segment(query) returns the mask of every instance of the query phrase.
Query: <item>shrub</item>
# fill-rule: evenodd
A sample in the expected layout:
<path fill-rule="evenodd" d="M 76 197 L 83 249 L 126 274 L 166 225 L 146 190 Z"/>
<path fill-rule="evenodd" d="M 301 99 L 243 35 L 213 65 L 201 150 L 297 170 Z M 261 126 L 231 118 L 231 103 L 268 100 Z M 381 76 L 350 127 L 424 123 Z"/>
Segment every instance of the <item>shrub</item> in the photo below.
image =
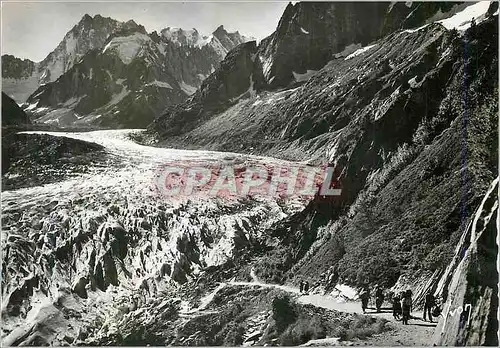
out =
<path fill-rule="evenodd" d="M 297 316 L 296 308 L 289 295 L 283 294 L 285 295 L 280 295 L 274 298 L 272 302 L 272 317 L 275 321 L 277 330 L 280 333 L 284 331 L 288 325 L 292 323 L 296 320 Z"/>

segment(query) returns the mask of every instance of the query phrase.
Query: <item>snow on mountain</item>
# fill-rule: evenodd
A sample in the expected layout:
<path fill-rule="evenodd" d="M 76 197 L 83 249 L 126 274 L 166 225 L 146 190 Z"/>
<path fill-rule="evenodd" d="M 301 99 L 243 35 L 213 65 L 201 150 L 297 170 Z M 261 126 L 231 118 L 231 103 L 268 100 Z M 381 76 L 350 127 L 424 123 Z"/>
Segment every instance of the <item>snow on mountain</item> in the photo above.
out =
<path fill-rule="evenodd" d="M 180 45 L 186 45 L 190 46 L 201 47 L 205 45 L 210 41 L 210 37 L 207 37 L 199 34 L 197 30 L 193 28 L 192 30 L 184 30 L 180 28 L 171 27 L 167 27 L 161 31 L 162 36 L 175 44 Z"/>
<path fill-rule="evenodd" d="M 120 59 L 126 64 L 130 64 L 132 61 L 138 54 L 146 43 L 150 42 L 151 40 L 149 36 L 141 33 L 135 33 L 128 36 L 120 37 L 116 37 L 110 40 L 101 53 L 106 53 L 108 50 L 117 52 Z"/>
<path fill-rule="evenodd" d="M 466 30 L 470 27 L 473 17 L 477 23 L 484 20 L 486 14 L 490 5 L 490 1 L 482 1 L 475 4 L 471 5 L 467 7 L 462 11 L 453 15 L 452 17 L 439 21 L 437 21 L 448 29 L 456 29 L 460 31 Z"/>
<path fill-rule="evenodd" d="M 195 92 L 205 78 L 212 73 L 229 50 L 246 39 L 238 33 L 229 33 L 221 26 L 209 37 L 201 36 L 195 29 L 188 31 L 178 28 L 166 28 L 159 34 L 155 32 L 148 34 L 143 27 L 130 20 L 115 30 L 107 39 L 98 50 L 91 50 L 56 81 L 41 87 L 28 98 L 29 112 L 36 118 L 35 122 L 50 123 L 66 126 L 71 124 L 113 127 L 145 127 L 166 107 L 180 102 Z M 74 41 L 67 39 L 67 47 L 74 47 Z"/>
<path fill-rule="evenodd" d="M 161 35 L 169 41 L 175 44 L 175 45 L 196 47 L 200 48 L 207 45 L 213 48 L 219 55 L 223 59 L 229 50 L 238 45 L 245 42 L 254 40 L 253 38 L 242 35 L 238 32 L 227 32 L 221 24 L 211 35 L 206 36 L 199 33 L 196 29 L 188 30 L 183 30 L 182 28 L 168 27 L 161 31 Z"/>
<path fill-rule="evenodd" d="M 353 58 L 364 53 L 365 52 L 376 46 L 376 44 L 373 44 L 359 49 L 347 56 L 344 60 L 348 60 Z"/>

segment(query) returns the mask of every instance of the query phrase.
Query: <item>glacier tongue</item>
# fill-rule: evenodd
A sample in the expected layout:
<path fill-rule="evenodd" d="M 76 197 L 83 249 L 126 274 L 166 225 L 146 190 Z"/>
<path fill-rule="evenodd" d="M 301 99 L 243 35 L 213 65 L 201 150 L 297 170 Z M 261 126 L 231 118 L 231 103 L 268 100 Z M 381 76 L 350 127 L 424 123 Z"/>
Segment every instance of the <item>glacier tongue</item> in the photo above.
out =
<path fill-rule="evenodd" d="M 98 143 L 105 147 L 109 158 L 107 167 L 89 168 L 88 172 L 75 178 L 52 184 L 4 192 L 2 201 L 3 219 L 2 248 L 9 258 L 3 289 L 3 309 L 6 317 L 2 340 L 12 344 L 54 342 L 73 341 L 85 327 L 94 325 L 98 317 L 109 323 L 115 323 L 123 308 L 139 308 L 145 306 L 148 300 L 164 291 L 174 294 L 178 284 L 201 275 L 206 267 L 222 264 L 247 247 L 252 239 L 258 238 L 272 223 L 304 208 L 304 202 L 292 198 L 286 207 L 269 197 L 242 198 L 235 200 L 216 198 L 166 199 L 155 191 L 153 181 L 155 170 L 166 161 L 185 159 L 222 163 L 238 159 L 251 163 L 285 163 L 277 159 L 209 151 L 190 151 L 155 148 L 136 144 L 128 137 L 140 130 L 111 130 L 80 133 L 49 133 L 54 136 L 63 136 Z M 57 328 L 52 334 L 38 332 L 37 327 Z M 68 312 L 80 312 L 82 317 L 62 315 Z"/>

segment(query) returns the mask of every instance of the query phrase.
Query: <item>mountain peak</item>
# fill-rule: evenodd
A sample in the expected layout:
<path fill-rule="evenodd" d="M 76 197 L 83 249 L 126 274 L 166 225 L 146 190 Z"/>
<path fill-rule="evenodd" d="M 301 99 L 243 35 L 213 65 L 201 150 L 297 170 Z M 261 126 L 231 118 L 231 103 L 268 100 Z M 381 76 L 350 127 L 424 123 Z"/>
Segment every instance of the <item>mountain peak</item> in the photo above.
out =
<path fill-rule="evenodd" d="M 224 25 L 221 25 L 216 28 L 216 29 L 212 34 L 216 36 L 227 35 L 228 33 L 226 29 L 225 30 Z"/>
<path fill-rule="evenodd" d="M 81 21 L 83 21 L 88 20 L 86 21 L 93 19 L 93 17 L 86 13 L 82 18 Z"/>

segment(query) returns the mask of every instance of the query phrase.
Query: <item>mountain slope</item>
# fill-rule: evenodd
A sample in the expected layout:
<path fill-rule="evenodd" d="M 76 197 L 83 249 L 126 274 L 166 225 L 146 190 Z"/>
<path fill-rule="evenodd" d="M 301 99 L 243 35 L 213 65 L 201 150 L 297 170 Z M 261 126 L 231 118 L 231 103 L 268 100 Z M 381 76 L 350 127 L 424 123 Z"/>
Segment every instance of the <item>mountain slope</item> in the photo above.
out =
<path fill-rule="evenodd" d="M 2 91 L 2 108 L 1 113 L 2 123 L 2 127 L 7 126 L 13 126 L 25 125 L 30 123 L 29 119 L 25 112 L 18 106 L 16 102 L 4 93 Z"/>
<path fill-rule="evenodd" d="M 228 61 L 225 71 L 240 71 L 238 87 L 235 91 L 230 91 L 233 86 L 229 85 L 223 87 L 233 97 L 246 89 L 258 92 L 265 91 L 273 91 L 302 84 L 314 75 L 326 64 L 351 64 L 341 62 L 355 52 L 355 56 L 369 50 L 382 33 L 412 24 L 419 26 L 436 17 L 437 12 L 442 18 L 447 16 L 441 12 L 450 9 L 449 5 L 444 4 L 427 7 L 415 2 L 404 22 L 400 17 L 402 12 L 397 4 L 392 7 L 387 3 L 298 3 L 288 5 L 284 12 L 275 32 L 263 41 L 254 50 L 248 45 L 246 54 L 252 55 L 253 67 L 241 69 Z M 200 92 L 184 104 L 165 111 L 164 115 L 156 120 L 151 129 L 160 135 L 161 139 L 177 135 L 177 129 L 181 129 L 185 132 L 195 127 L 195 124 L 189 124 L 189 120 L 196 118 L 198 122 L 203 119 L 209 118 L 227 109 L 228 104 L 234 104 L 236 100 L 231 101 L 225 97 L 215 99 Z M 220 84 L 224 85 L 224 81 L 220 81 L 214 76 L 229 74 L 226 72 L 217 72 L 205 84 L 204 90 L 218 89 Z M 212 105 L 206 114 L 197 112 L 208 104 Z M 486 12 L 484 3 L 479 5 L 480 11 Z M 221 104 L 215 114 L 212 106 Z M 451 7 L 454 11 L 449 11 L 448 16 L 452 15 L 457 8 Z M 268 109 L 266 105 L 258 109 Z M 221 131 L 228 127 L 222 127 L 217 131 Z M 203 142 L 204 135 L 198 140 Z M 411 34 L 411 29 L 404 33 Z M 249 117 L 250 123 L 255 118 Z"/>
<path fill-rule="evenodd" d="M 440 275 L 453 256 L 453 249 L 462 234 L 462 228 L 497 173 L 498 73 L 498 15 L 487 14 L 489 3 L 476 3 L 447 19 L 412 29 L 399 30 L 357 50 L 335 54 L 322 69 L 304 74 L 292 74 L 297 81 L 280 90 L 259 91 L 253 78 L 261 69 L 245 69 L 256 52 L 254 47 L 230 52 L 242 58 L 221 63 L 230 71 L 217 70 L 193 97 L 181 105 L 169 110 L 151 126 L 163 145 L 268 154 L 283 158 L 329 164 L 337 169 L 343 196 L 333 201 L 314 200 L 305 210 L 279 226 L 269 229 L 264 256 L 256 258 L 256 275 L 276 281 L 306 277 L 312 282 L 331 267 L 337 267 L 341 281 L 350 285 L 377 284 L 396 290 L 414 286 L 416 305 L 420 304 L 427 287 L 434 288 Z M 225 82 L 227 75 L 241 84 L 235 85 Z M 233 92 L 215 94 L 205 92 L 212 90 Z"/>

